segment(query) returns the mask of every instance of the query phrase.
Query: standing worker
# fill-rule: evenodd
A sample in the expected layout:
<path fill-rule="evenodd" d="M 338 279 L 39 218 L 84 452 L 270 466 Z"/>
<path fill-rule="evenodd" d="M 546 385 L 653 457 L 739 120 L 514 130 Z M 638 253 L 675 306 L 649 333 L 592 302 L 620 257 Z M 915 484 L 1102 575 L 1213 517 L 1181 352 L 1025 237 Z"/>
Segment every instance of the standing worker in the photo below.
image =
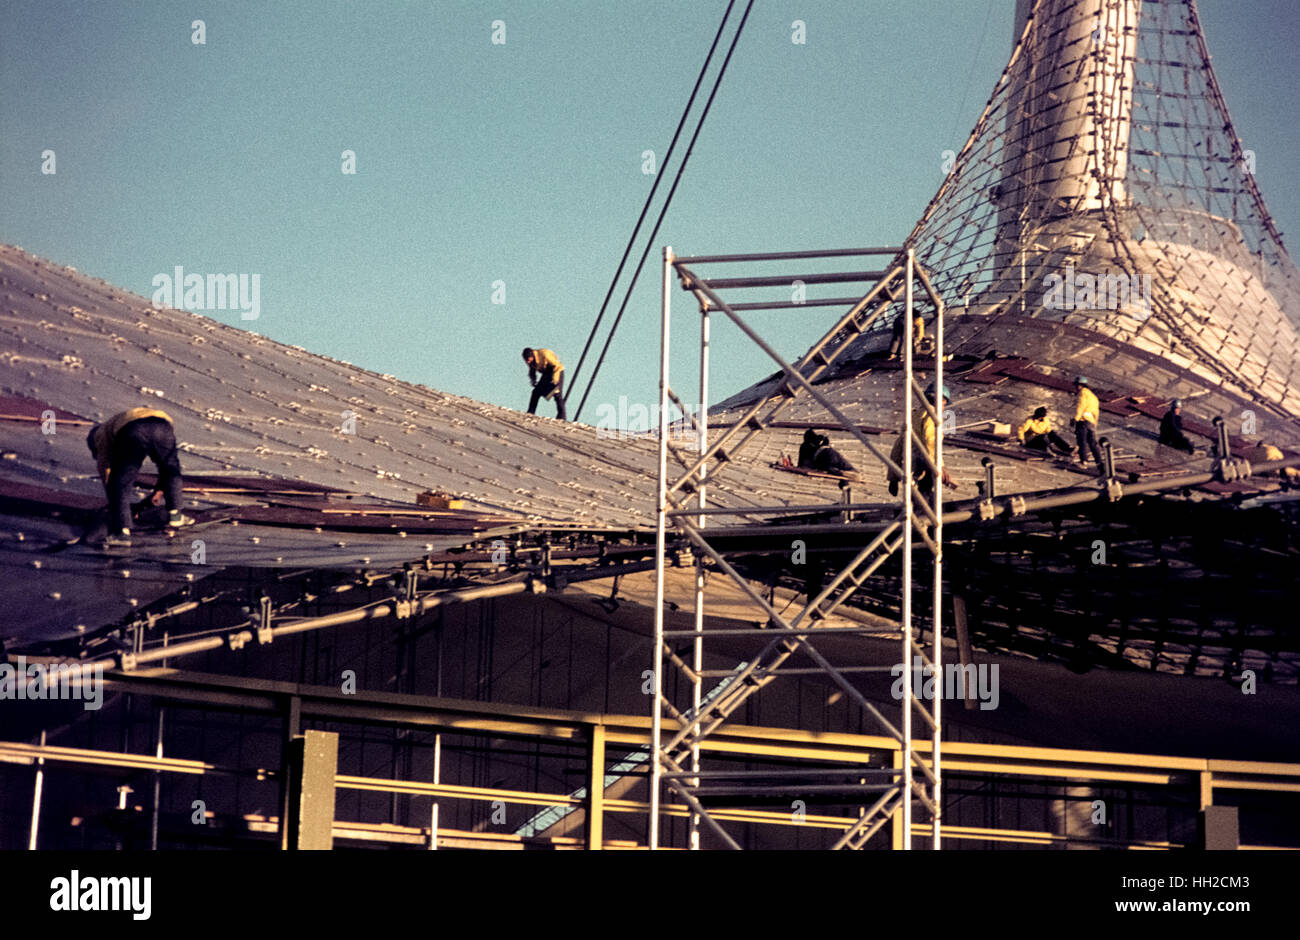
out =
<path fill-rule="evenodd" d="M 1178 398 L 1172 401 L 1169 409 L 1162 418 L 1160 427 L 1159 444 L 1175 448 L 1194 455 L 1195 448 L 1183 432 L 1181 415 L 1182 403 Z"/>
<path fill-rule="evenodd" d="M 93 426 L 87 436 L 87 444 L 96 461 L 98 472 L 109 500 L 109 544 L 129 546 L 132 520 L 130 497 L 138 474 L 146 457 L 153 460 L 158 470 L 158 478 L 149 500 L 156 505 L 159 496 L 164 497 L 169 515 L 167 526 L 176 528 L 193 523 L 194 519 L 181 513 L 182 478 L 172 420 L 164 411 L 139 406 L 117 414 L 106 421 Z"/>
<path fill-rule="evenodd" d="M 891 360 L 898 358 L 904 341 L 905 325 L 904 314 L 900 312 L 893 321 L 892 336 L 887 358 Z M 924 338 L 924 319 L 919 313 L 914 316 L 913 327 L 913 355 L 920 355 Z"/>
<path fill-rule="evenodd" d="M 563 366 L 554 352 L 543 348 L 536 349 L 525 347 L 522 352 L 523 358 L 529 368 L 529 380 L 533 390 L 528 409 L 528 414 L 535 414 L 537 405 L 541 399 L 554 397 L 557 405 L 557 419 L 566 420 L 562 380 Z M 537 377 L 538 373 L 542 374 L 539 382 Z"/>
<path fill-rule="evenodd" d="M 1075 419 L 1071 422 L 1075 429 L 1078 448 L 1078 465 L 1084 467 L 1087 463 L 1087 454 L 1090 452 L 1096 461 L 1099 471 L 1104 471 L 1104 463 L 1096 435 L 1096 429 L 1099 418 L 1100 403 L 1097 397 L 1088 386 L 1088 378 L 1079 375 L 1074 384 L 1078 394 Z"/>
<path fill-rule="evenodd" d="M 923 440 L 931 461 L 939 466 L 943 485 L 951 489 L 957 488 L 946 469 L 939 465 L 936 423 L 925 406 L 921 404 L 913 414 L 913 432 Z M 934 475 L 921 456 L 922 452 L 919 447 L 915 447 L 913 455 L 913 476 L 918 489 L 927 499 L 931 498 L 934 488 Z M 890 459 L 901 471 L 903 466 L 906 426 L 903 426 L 891 452 Z M 890 494 L 897 497 L 903 476 L 890 468 L 887 473 Z M 937 408 L 941 415 L 950 398 L 948 390 L 945 386 L 942 390 L 942 405 Z M 927 398 L 933 405 L 935 398 L 935 388 L 933 383 L 927 391 Z"/>
<path fill-rule="evenodd" d="M 1053 429 L 1045 407 L 1038 407 L 1018 430 L 1018 438 L 1025 447 L 1047 453 L 1050 446 L 1055 448 L 1063 455 L 1069 456 L 1073 450 Z"/>

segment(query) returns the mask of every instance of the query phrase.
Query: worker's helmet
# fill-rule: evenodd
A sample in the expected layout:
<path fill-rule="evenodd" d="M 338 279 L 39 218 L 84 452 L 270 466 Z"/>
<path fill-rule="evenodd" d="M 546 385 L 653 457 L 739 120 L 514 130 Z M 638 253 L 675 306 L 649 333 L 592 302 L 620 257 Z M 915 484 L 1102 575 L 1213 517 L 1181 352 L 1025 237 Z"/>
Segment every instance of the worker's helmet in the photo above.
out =
<path fill-rule="evenodd" d="M 1038 407 L 1033 413 L 1033 418 L 1036 420 L 1041 420 L 1047 416 L 1047 409 L 1044 407 Z"/>
<path fill-rule="evenodd" d="M 819 437 L 818 432 L 814 429 L 807 429 L 803 437 L 804 443 L 811 444 L 816 443 Z"/>
<path fill-rule="evenodd" d="M 935 400 L 935 391 L 936 387 L 934 383 L 931 383 L 927 390 L 926 395 L 927 399 L 933 403 Z M 951 400 L 951 396 L 947 386 L 943 386 L 941 390 L 943 399 Z"/>
<path fill-rule="evenodd" d="M 1075 385 L 1080 386 L 1087 386 L 1089 383 L 1087 377 L 1081 375 L 1077 377 L 1076 376 Z"/>
<path fill-rule="evenodd" d="M 524 347 L 522 353 L 522 358 L 527 359 L 531 357 L 534 351 L 531 347 Z"/>
<path fill-rule="evenodd" d="M 1183 403 L 1181 399 L 1174 399 L 1171 404 L 1172 408 L 1178 409 L 1183 407 Z"/>

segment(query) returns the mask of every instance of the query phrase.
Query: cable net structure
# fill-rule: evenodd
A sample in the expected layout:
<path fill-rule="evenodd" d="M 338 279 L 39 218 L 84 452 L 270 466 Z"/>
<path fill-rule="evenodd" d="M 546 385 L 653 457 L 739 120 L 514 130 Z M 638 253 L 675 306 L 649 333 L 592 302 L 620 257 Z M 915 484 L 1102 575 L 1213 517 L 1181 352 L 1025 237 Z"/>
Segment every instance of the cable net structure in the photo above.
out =
<path fill-rule="evenodd" d="M 1237 394 L 1295 416 L 1300 414 L 1300 280 L 1254 180 L 1254 152 L 1242 147 L 1215 79 L 1194 0 L 1020 0 L 1020 40 L 969 138 L 959 153 L 947 178 L 908 238 L 954 318 L 983 317 L 985 329 L 1014 318 L 1044 319 L 1078 326 L 1155 355 Z M 983 331 L 978 320 L 952 332 L 949 352 L 976 347 Z"/>

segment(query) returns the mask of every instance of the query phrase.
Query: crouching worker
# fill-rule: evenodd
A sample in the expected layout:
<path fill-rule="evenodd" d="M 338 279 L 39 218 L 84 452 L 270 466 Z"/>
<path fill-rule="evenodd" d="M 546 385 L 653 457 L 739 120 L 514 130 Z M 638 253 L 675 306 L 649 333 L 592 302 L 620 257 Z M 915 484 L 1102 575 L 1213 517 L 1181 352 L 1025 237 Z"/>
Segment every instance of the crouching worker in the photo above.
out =
<path fill-rule="evenodd" d="M 809 428 L 805 433 L 799 452 L 798 467 L 834 474 L 852 473 L 855 468 L 837 451 L 831 446 L 828 438 Z"/>
<path fill-rule="evenodd" d="M 156 506 L 161 495 L 168 510 L 168 525 L 174 528 L 190 524 L 195 521 L 181 512 L 182 477 L 171 418 L 160 410 L 139 407 L 122 412 L 91 428 L 86 442 L 96 461 L 99 476 L 105 487 L 109 503 L 109 544 L 129 544 L 132 524 L 131 499 L 135 482 L 145 458 L 151 459 L 157 467 L 159 477 L 149 500 Z"/>
<path fill-rule="evenodd" d="M 914 445 L 913 458 L 913 477 L 918 488 L 928 501 L 932 498 L 934 487 L 934 475 L 922 455 L 928 453 L 933 464 L 939 465 L 936 425 L 927 408 L 920 405 L 912 416 L 913 433 L 924 441 L 925 451 Z M 890 454 L 890 459 L 901 471 L 903 466 L 906 429 L 904 424 Z M 897 497 L 903 476 L 889 468 L 887 475 L 890 494 Z M 940 465 L 941 480 L 944 486 L 956 490 L 956 486 L 946 469 Z M 949 402 L 950 397 L 946 386 L 942 391 L 942 405 L 936 409 L 942 414 Z M 933 404 L 935 399 L 935 389 L 932 384 L 925 397 Z"/>
<path fill-rule="evenodd" d="M 1033 412 L 1032 416 L 1021 425 L 1018 431 L 1018 438 L 1024 447 L 1047 453 L 1052 446 L 1062 455 L 1070 455 L 1074 449 L 1053 430 L 1045 407 L 1039 407 Z"/>
<path fill-rule="evenodd" d="M 1195 455 L 1195 448 L 1182 429 L 1182 400 L 1174 399 L 1168 410 L 1162 418 L 1161 422 L 1158 443 L 1163 445 L 1184 451 L 1189 454 Z"/>
<path fill-rule="evenodd" d="M 523 358 L 529 369 L 529 380 L 533 388 L 528 409 L 528 414 L 535 414 L 537 406 L 541 399 L 554 397 L 557 408 L 557 419 L 566 420 L 562 380 L 563 366 L 554 352 L 548 349 L 536 349 L 525 347 L 522 352 Z M 537 374 L 541 375 L 540 381 Z"/>

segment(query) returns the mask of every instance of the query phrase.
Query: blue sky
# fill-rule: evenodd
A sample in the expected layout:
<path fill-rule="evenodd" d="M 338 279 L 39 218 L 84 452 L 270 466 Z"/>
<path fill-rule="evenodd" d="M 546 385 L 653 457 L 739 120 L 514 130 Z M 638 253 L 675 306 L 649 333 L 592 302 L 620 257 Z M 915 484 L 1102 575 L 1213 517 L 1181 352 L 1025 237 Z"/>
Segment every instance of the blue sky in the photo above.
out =
<path fill-rule="evenodd" d="M 222 310 L 214 318 L 372 369 L 494 403 L 523 408 L 529 393 L 519 348 L 546 345 L 574 366 L 653 177 L 643 174 L 643 150 L 664 153 L 726 3 L 577 0 L 550 2 L 65 2 L 4 0 L 0 16 L 0 239 L 150 297 L 155 274 L 173 271 L 259 273 L 262 311 L 254 323 Z M 583 419 L 594 422 L 601 402 L 656 401 L 660 245 L 686 254 L 898 244 L 941 183 L 943 150 L 959 150 L 1010 54 L 1014 0 L 758 0 Z M 1300 231 L 1300 121 L 1300 5 L 1289 0 L 1204 0 L 1198 5 L 1219 80 L 1244 145 L 1257 153 L 1257 180 L 1293 254 Z M 773 369 L 729 327 L 715 333 L 713 388 L 717 400 Z M 824 328 L 826 310 L 756 314 L 752 321 L 784 352 L 797 356 Z M 693 391 L 695 322 L 679 292 L 674 384 Z M 343 150 L 356 152 L 357 174 L 339 172 Z M 190 42 L 193 19 L 206 23 L 206 46 Z M 56 153 L 57 174 L 40 173 L 41 152 Z M 795 19 L 806 23 L 806 44 L 790 42 Z M 505 21 L 505 44 L 491 43 L 494 20 Z M 491 302 L 497 281 L 505 282 L 505 304 Z"/>

